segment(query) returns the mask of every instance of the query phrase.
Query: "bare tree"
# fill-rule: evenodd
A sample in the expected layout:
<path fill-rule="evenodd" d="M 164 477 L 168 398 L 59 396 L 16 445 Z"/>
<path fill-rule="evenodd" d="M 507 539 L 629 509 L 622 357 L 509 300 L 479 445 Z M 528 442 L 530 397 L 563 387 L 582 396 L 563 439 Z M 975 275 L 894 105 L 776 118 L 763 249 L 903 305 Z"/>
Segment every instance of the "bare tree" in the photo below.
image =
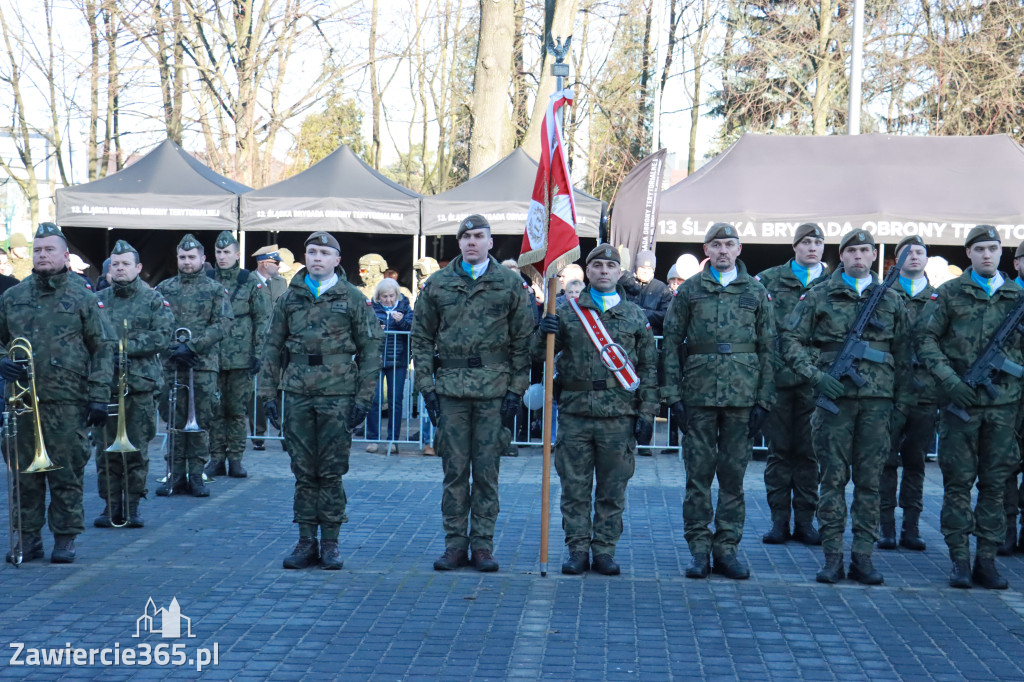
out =
<path fill-rule="evenodd" d="M 512 133 L 509 115 L 509 86 L 512 79 L 512 66 L 515 26 L 514 0 L 479 0 L 480 18 L 472 101 L 472 129 L 469 154 L 471 176 L 478 174 L 505 156 L 512 149 Z"/>

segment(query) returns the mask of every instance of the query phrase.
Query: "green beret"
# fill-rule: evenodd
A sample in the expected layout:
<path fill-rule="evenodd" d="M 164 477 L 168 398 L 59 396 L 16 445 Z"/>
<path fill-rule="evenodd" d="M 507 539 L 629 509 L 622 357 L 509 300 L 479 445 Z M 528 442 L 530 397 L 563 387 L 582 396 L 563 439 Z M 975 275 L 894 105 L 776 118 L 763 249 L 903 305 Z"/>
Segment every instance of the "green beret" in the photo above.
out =
<path fill-rule="evenodd" d="M 876 246 L 872 234 L 865 229 L 856 229 L 846 234 L 841 240 L 839 250 L 840 254 L 847 246 L 854 245 L 867 245 Z"/>
<path fill-rule="evenodd" d="M 921 236 L 909 236 L 902 239 L 897 245 L 895 252 L 897 256 L 904 246 L 913 245 L 919 245 L 928 249 Z"/>
<path fill-rule="evenodd" d="M 188 233 L 182 238 L 177 247 L 179 250 L 188 251 L 201 248 L 201 244 L 192 234 Z"/>
<path fill-rule="evenodd" d="M 620 255 L 617 248 L 609 244 L 605 243 L 597 245 L 588 255 L 585 262 L 588 264 L 593 260 L 598 259 L 612 261 L 621 264 Z"/>
<path fill-rule="evenodd" d="M 49 222 L 44 222 L 39 224 L 36 232 L 33 238 L 37 239 L 55 236 L 59 237 L 66 242 L 66 238 L 60 229 L 55 223 Z"/>
<path fill-rule="evenodd" d="M 803 223 L 797 227 L 793 241 L 794 246 L 807 237 L 812 237 L 824 240 L 824 234 L 820 226 L 815 223 Z"/>
<path fill-rule="evenodd" d="M 965 243 L 965 247 L 969 247 L 977 242 L 990 241 L 995 241 L 1001 243 L 998 231 L 993 225 L 979 225 L 971 229 L 967 236 Z"/>
<path fill-rule="evenodd" d="M 312 233 L 305 241 L 304 246 L 312 244 L 319 246 L 326 246 L 336 249 L 340 253 L 340 245 L 336 238 L 327 232 L 321 231 Z"/>
<path fill-rule="evenodd" d="M 490 230 L 490 226 L 487 220 L 482 215 L 474 214 L 463 219 L 460 223 L 456 235 L 457 239 L 461 237 L 467 230 L 485 229 Z"/>
<path fill-rule="evenodd" d="M 232 245 L 238 246 L 239 243 L 232 232 L 224 229 L 218 236 L 215 243 L 216 248 L 225 249 Z"/>
<path fill-rule="evenodd" d="M 739 240 L 739 236 L 735 227 L 727 223 L 720 222 L 712 225 L 708 230 L 704 239 L 705 245 L 716 239 L 724 239 L 733 238 Z"/>
<path fill-rule="evenodd" d="M 133 253 L 138 257 L 138 252 L 131 244 L 124 240 L 117 240 L 113 249 L 110 255 L 121 255 L 129 253 Z"/>

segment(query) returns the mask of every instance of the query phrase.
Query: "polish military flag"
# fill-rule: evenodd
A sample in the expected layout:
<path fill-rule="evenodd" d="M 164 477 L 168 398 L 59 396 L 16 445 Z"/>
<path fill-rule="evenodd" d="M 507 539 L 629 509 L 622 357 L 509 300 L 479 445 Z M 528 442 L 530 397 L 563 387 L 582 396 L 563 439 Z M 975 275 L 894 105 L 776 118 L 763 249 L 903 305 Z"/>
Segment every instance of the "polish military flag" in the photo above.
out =
<path fill-rule="evenodd" d="M 576 211 L 570 174 L 564 149 L 561 120 L 564 107 L 571 106 L 574 93 L 564 89 L 551 95 L 542 126 L 541 155 L 526 224 L 519 263 L 520 267 L 545 279 L 553 277 L 566 265 L 580 257 L 579 241 L 576 231 Z"/>

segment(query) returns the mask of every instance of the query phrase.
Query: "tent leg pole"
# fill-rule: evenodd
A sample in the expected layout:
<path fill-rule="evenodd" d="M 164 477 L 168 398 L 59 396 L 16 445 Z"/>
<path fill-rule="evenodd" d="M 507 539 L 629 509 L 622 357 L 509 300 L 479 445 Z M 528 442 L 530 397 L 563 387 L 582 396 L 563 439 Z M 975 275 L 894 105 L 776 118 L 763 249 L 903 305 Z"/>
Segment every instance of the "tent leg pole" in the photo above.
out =
<path fill-rule="evenodd" d="M 245 231 L 240 229 L 239 232 L 239 249 L 240 267 L 244 269 L 245 268 L 246 248 L 246 235 Z"/>

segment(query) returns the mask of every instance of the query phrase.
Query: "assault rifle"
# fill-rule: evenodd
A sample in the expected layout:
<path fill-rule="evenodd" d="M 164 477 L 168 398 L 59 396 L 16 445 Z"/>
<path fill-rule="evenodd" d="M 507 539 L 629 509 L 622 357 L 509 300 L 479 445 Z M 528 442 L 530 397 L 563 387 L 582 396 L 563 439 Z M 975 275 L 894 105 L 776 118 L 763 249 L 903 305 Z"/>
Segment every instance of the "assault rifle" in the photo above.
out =
<path fill-rule="evenodd" d="M 897 262 L 887 273 L 883 281 L 873 289 L 870 295 L 862 305 L 844 340 L 841 348 L 828 371 L 829 376 L 841 380 L 845 375 L 859 388 L 867 382 L 857 371 L 854 365 L 856 361 L 862 359 L 872 362 L 885 362 L 885 352 L 871 347 L 868 341 L 862 339 L 863 333 L 869 325 L 877 329 L 885 329 L 884 325 L 873 317 L 876 309 L 887 291 L 896 281 L 911 249 L 904 249 Z M 816 405 L 834 414 L 838 414 L 839 409 L 835 402 L 823 394 L 819 394 L 816 399 Z"/>
<path fill-rule="evenodd" d="M 991 399 L 996 399 L 999 395 L 999 391 L 994 385 L 992 379 L 997 371 L 1005 372 L 1017 378 L 1024 376 L 1024 367 L 1008 359 L 1002 350 L 1002 346 L 1015 332 L 1023 331 L 1020 325 L 1024 315 L 1024 294 L 1020 294 L 1016 303 L 1000 325 L 981 353 L 961 379 L 972 388 L 983 387 Z M 967 411 L 951 402 L 944 408 L 965 422 L 970 421 Z"/>

